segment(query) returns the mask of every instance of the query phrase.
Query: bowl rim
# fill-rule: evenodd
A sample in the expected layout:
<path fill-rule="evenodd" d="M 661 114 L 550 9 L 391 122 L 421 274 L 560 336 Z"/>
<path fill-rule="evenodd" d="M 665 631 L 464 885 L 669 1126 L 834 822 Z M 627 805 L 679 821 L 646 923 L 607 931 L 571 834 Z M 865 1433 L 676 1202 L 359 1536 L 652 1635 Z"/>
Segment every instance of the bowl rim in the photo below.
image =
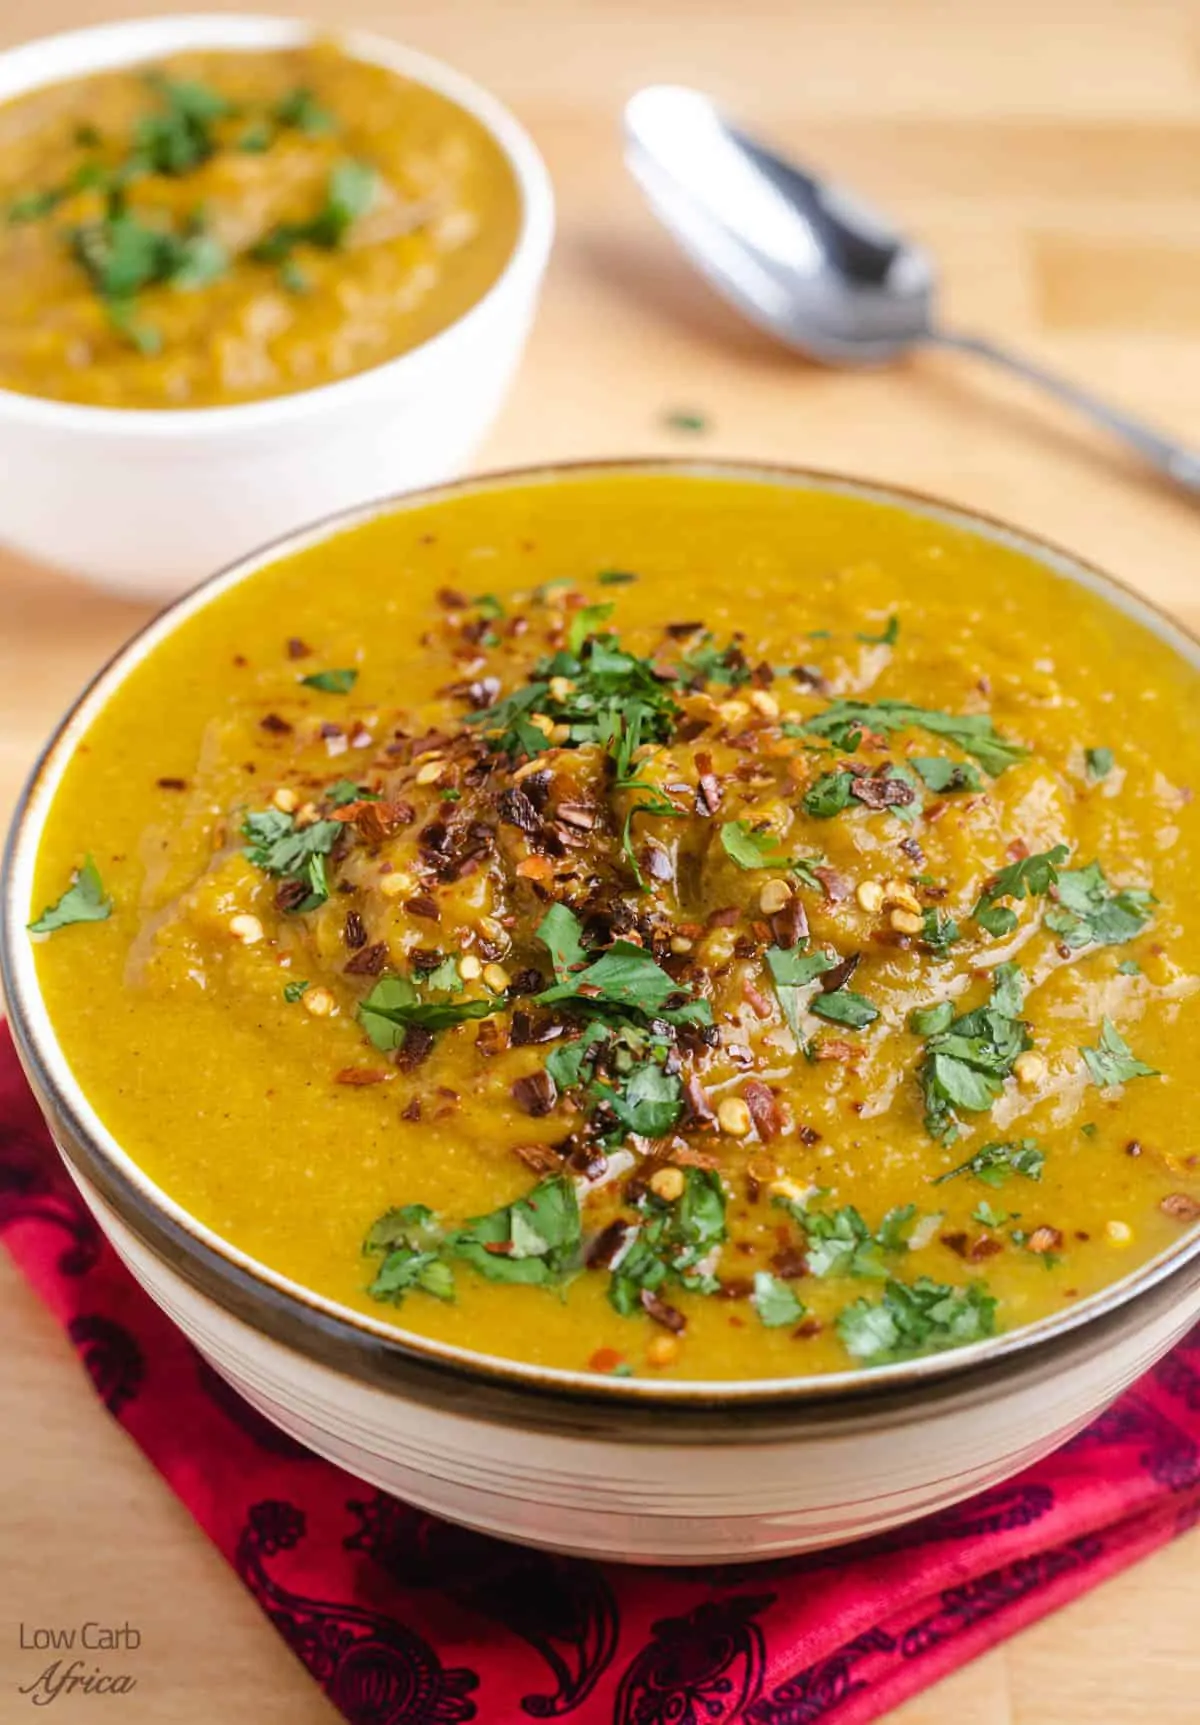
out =
<path fill-rule="evenodd" d="M 790 1412 L 862 1398 L 883 1402 L 901 1394 L 949 1394 L 974 1375 L 991 1379 L 1024 1370 L 1034 1355 L 1044 1362 L 1080 1338 L 1121 1328 L 1131 1303 L 1186 1277 L 1200 1259 L 1200 1225 L 1124 1276 L 1049 1317 L 967 1346 L 894 1364 L 805 1377 L 752 1379 L 622 1379 L 505 1359 L 424 1337 L 320 1294 L 260 1262 L 200 1222 L 152 1181 L 111 1134 L 76 1082 L 59 1045 L 38 988 L 33 946 L 25 926 L 42 825 L 78 739 L 133 669 L 191 616 L 280 559 L 377 519 L 488 491 L 593 479 L 667 476 L 744 483 L 849 496 L 923 517 L 1027 555 L 1055 576 L 1083 586 L 1136 620 L 1200 673 L 1200 637 L 1125 583 L 1045 539 L 989 515 L 910 489 L 813 469 L 758 461 L 647 458 L 542 463 L 490 471 L 338 511 L 249 553 L 201 582 L 145 624 L 100 668 L 65 714 L 34 765 L 17 803 L 0 870 L 0 981 L 18 1051 L 71 1171 L 76 1167 L 140 1239 L 203 1294 L 292 1349 L 371 1381 L 400 1385 L 436 1377 L 566 1401 L 649 1408 L 661 1416 L 710 1408 Z"/>
<path fill-rule="evenodd" d="M 381 66 L 446 98 L 478 122 L 502 152 L 516 183 L 522 209 L 519 227 L 502 269 L 485 291 L 448 325 L 393 358 L 329 382 L 245 402 L 194 408 L 111 407 L 65 401 L 0 387 L 0 415 L 39 429 L 105 436 L 208 437 L 267 429 L 281 421 L 300 422 L 329 408 L 352 408 L 382 385 L 419 383 L 426 372 L 439 364 L 448 346 L 475 332 L 512 288 L 539 276 L 548 258 L 554 230 L 554 192 L 547 167 L 529 132 L 497 95 L 446 62 L 374 31 L 320 27 L 313 21 L 281 14 L 195 13 L 133 17 L 37 37 L 0 52 L 0 106 L 53 85 L 104 72 L 132 68 L 165 54 L 205 48 L 258 52 L 328 41 L 350 58 Z M 62 62 L 101 50 L 101 63 L 72 72 Z"/>

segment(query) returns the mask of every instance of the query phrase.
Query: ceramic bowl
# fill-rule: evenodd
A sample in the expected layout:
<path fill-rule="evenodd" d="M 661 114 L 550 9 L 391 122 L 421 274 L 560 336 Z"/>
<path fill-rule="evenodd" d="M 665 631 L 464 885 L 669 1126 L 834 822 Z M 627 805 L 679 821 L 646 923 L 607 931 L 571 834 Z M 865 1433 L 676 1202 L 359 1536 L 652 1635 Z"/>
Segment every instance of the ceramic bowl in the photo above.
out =
<path fill-rule="evenodd" d="M 34 863 L 45 815 L 73 748 L 129 671 L 193 613 L 280 556 L 388 509 L 402 509 L 477 487 L 626 470 L 688 472 L 839 491 L 898 506 L 1023 551 L 1064 580 L 1098 592 L 1200 670 L 1200 644 L 1129 591 L 1065 554 L 991 521 L 920 498 L 813 473 L 695 464 L 645 463 L 495 476 L 357 511 L 280 542 L 217 576 L 155 621 L 104 670 L 65 720 L 32 776 L 14 826 L 5 863 L 0 968 L 18 1049 L 67 1166 L 108 1237 L 138 1280 L 223 1376 L 262 1413 L 321 1455 L 414 1504 L 474 1528 L 564 1552 L 648 1563 L 708 1563 L 775 1556 L 858 1538 L 947 1506 L 1018 1471 L 1075 1433 L 1166 1351 L 1200 1316 L 1200 1234 L 1196 1230 L 1116 1284 L 1036 1324 L 959 1350 L 901 1364 L 816 1378 L 715 1383 L 608 1378 L 499 1360 L 395 1330 L 384 1320 L 315 1295 L 229 1245 L 154 1186 L 91 1109 L 56 1042 L 39 990 L 28 934 Z"/>
<path fill-rule="evenodd" d="M 135 598 L 173 598 L 214 569 L 305 520 L 449 477 L 463 469 L 492 423 L 515 371 L 531 324 L 553 233 L 553 194 L 542 158 L 517 120 L 491 95 L 448 66 L 377 36 L 348 31 L 337 38 L 344 51 L 435 89 L 482 122 L 505 153 L 521 191 L 522 221 L 509 261 L 494 285 L 457 322 L 416 348 L 368 371 L 310 390 L 233 406 L 174 411 L 102 408 L 43 399 L 0 389 L 0 466 L 5 482 L 0 508 L 0 539 L 15 550 Z M 0 55 L 0 103 L 51 83 L 199 49 L 257 50 L 296 46 L 317 36 L 316 27 L 298 21 L 231 14 L 133 20 L 44 38 Z"/>

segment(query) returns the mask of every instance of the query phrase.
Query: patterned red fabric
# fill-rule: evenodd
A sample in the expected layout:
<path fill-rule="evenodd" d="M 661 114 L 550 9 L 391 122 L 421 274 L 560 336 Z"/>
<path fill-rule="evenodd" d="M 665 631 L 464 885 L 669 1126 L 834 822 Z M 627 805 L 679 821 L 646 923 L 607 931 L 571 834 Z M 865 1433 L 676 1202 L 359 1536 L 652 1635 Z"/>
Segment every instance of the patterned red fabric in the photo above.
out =
<path fill-rule="evenodd" d="M 0 1229 L 14 1260 L 75 1345 L 101 1399 L 158 1468 L 350 1725 L 508 1725 L 555 1718 L 573 1725 L 863 1725 L 996 1642 L 1153 1550 L 1200 1520 L 1200 1330 L 1067 1448 L 1013 1480 L 952 1510 L 864 1544 L 794 1560 L 699 1571 L 625 1569 L 529 1552 L 439 1522 L 321 1461 L 269 1425 L 220 1380 L 139 1289 L 105 1243 L 65 1177 L 3 1031 L 0 1035 Z"/>

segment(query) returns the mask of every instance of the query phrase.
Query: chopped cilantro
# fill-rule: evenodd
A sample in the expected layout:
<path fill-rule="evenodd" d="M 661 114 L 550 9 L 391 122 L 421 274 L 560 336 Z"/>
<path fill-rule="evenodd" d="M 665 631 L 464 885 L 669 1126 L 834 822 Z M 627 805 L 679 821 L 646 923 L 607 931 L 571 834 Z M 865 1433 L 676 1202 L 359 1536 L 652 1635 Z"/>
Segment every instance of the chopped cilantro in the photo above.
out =
<path fill-rule="evenodd" d="M 582 1266 L 582 1230 L 580 1212 L 573 1182 L 566 1176 L 556 1175 L 539 1183 L 527 1196 L 464 1224 L 446 1237 L 445 1250 L 468 1263 L 489 1281 L 544 1285 L 559 1285 Z"/>
<path fill-rule="evenodd" d="M 1033 1138 L 989 1143 L 983 1146 L 962 1164 L 937 1177 L 931 1184 L 939 1185 L 962 1175 L 970 1174 L 992 1187 L 998 1187 L 1014 1172 L 1036 1181 L 1041 1179 L 1045 1158 L 1044 1153 Z"/>
<path fill-rule="evenodd" d="M 374 203 L 380 179 L 374 167 L 360 161 L 346 159 L 331 169 L 325 188 L 324 202 L 307 222 L 278 224 L 252 247 L 247 255 L 260 263 L 281 264 L 290 257 L 296 246 L 306 244 L 322 250 L 335 250 L 341 246 L 350 228 Z"/>
<path fill-rule="evenodd" d="M 615 608 L 614 603 L 601 603 L 583 607 L 574 614 L 569 628 L 567 645 L 569 653 L 579 659 L 585 644 L 598 634 L 601 625 L 610 618 Z"/>
<path fill-rule="evenodd" d="M 996 1301 L 977 1280 L 960 1290 L 923 1277 L 911 1284 L 889 1279 L 878 1302 L 863 1297 L 840 1312 L 837 1331 L 853 1358 L 871 1365 L 880 1365 L 970 1343 L 994 1334 Z"/>
<path fill-rule="evenodd" d="M 105 894 L 96 865 L 89 854 L 74 876 L 72 883 L 59 899 L 45 908 L 36 920 L 28 924 L 29 932 L 46 934 L 77 923 L 104 921 L 111 915 L 112 902 Z"/>
<path fill-rule="evenodd" d="M 283 996 L 286 1002 L 293 1004 L 299 1001 L 310 986 L 309 980 L 293 980 L 285 984 L 283 990 Z"/>
<path fill-rule="evenodd" d="M 319 820 L 302 827 L 297 825 L 293 816 L 272 808 L 246 813 L 241 832 L 249 842 L 244 853 L 254 865 L 268 874 L 300 883 L 305 887 L 304 895 L 288 909 L 297 912 L 312 911 L 329 897 L 325 860 L 345 830 L 341 821 Z"/>
<path fill-rule="evenodd" d="M 798 1323 L 805 1313 L 805 1308 L 789 1285 L 784 1281 L 767 1271 L 757 1271 L 754 1277 L 754 1288 L 751 1301 L 763 1325 L 768 1328 L 778 1328 Z"/>
<path fill-rule="evenodd" d="M 354 781 L 343 778 L 330 785 L 324 793 L 324 800 L 332 807 L 341 807 L 353 802 L 366 801 L 381 801 L 380 794 L 366 788 Z"/>
<path fill-rule="evenodd" d="M 1090 945 L 1114 945 L 1132 939 L 1143 930 L 1150 919 L 1154 896 L 1147 889 L 1129 888 L 1113 891 L 1097 861 L 1083 868 L 1059 871 L 1057 879 L 1057 904 L 1046 913 L 1046 924 L 1073 950 Z"/>
<path fill-rule="evenodd" d="M 359 674 L 357 670 L 352 668 L 340 668 L 321 671 L 302 676 L 298 680 L 302 685 L 325 693 L 344 694 L 349 693 L 356 683 Z"/>
<path fill-rule="evenodd" d="M 820 819 L 831 818 L 850 806 L 854 774 L 841 770 L 824 773 L 810 787 L 803 798 L 803 807 L 810 816 Z"/>
<path fill-rule="evenodd" d="M 1102 1020 L 1099 1042 L 1096 1047 L 1084 1047 L 1080 1049 L 1094 1084 L 1101 1088 L 1124 1083 L 1141 1076 L 1159 1076 L 1159 1071 L 1137 1058 L 1109 1019 L 1105 1016 Z"/>
<path fill-rule="evenodd" d="M 1085 758 L 1088 776 L 1097 781 L 1104 779 L 1112 770 L 1115 763 L 1115 755 L 1111 748 L 1102 747 L 1090 747 L 1085 750 Z"/>
<path fill-rule="evenodd" d="M 985 1227 L 994 1229 L 1002 1226 L 1011 1219 L 1011 1212 L 996 1209 L 988 1199 L 981 1199 L 971 1214 L 972 1219 Z"/>
<path fill-rule="evenodd" d="M 808 1273 L 820 1278 L 835 1276 L 881 1279 L 889 1274 L 878 1259 L 878 1252 L 894 1255 L 908 1251 L 907 1236 L 916 1220 L 916 1207 L 910 1204 L 890 1209 L 874 1234 L 855 1206 L 845 1206 L 831 1212 L 809 1209 L 806 1204 L 778 1197 L 774 1203 L 791 1215 L 804 1234 L 804 1254 Z"/>
<path fill-rule="evenodd" d="M 278 101 L 273 110 L 273 118 L 279 126 L 293 128 L 308 136 L 322 136 L 337 130 L 337 123 L 333 115 L 319 103 L 311 90 L 299 85 Z"/>
<path fill-rule="evenodd" d="M 802 1042 L 799 1018 L 803 1005 L 803 991 L 823 973 L 833 968 L 836 961 L 820 950 L 804 953 L 800 947 L 782 948 L 773 946 L 767 949 L 765 956 L 783 1013 L 798 1043 Z"/>
<path fill-rule="evenodd" d="M 776 836 L 772 833 L 755 831 L 745 820 L 722 823 L 720 830 L 721 844 L 727 855 L 743 870 L 753 870 L 786 865 L 786 858 L 780 853 Z"/>
<path fill-rule="evenodd" d="M 663 414 L 663 423 L 667 428 L 675 431 L 696 434 L 702 433 L 708 429 L 709 423 L 705 415 L 693 409 L 672 409 Z"/>
<path fill-rule="evenodd" d="M 444 1030 L 466 1021 L 484 1018 L 502 1010 L 507 1003 L 503 998 L 438 1001 L 424 999 L 413 982 L 406 977 L 391 975 L 380 978 L 358 1007 L 359 1021 L 373 1045 L 382 1052 L 395 1051 L 403 1045 L 408 1026 L 416 1026 L 432 1031 Z"/>
<path fill-rule="evenodd" d="M 711 1023 L 711 1010 L 706 1000 L 684 998 L 684 1004 L 671 1008 L 669 1001 L 686 994 L 644 948 L 619 939 L 580 969 L 573 968 L 588 956 L 582 947 L 581 926 L 566 906 L 555 905 L 539 925 L 538 934 L 551 953 L 558 982 L 534 997 L 541 1005 L 581 1000 L 590 1011 L 614 1008 L 651 1018 L 660 1017 L 670 1022 Z"/>
<path fill-rule="evenodd" d="M 1131 959 L 1125 959 L 1117 967 L 1118 974 L 1129 976 L 1140 975 L 1142 972 L 1140 964 L 1136 961 Z"/>
<path fill-rule="evenodd" d="M 920 757 L 911 757 L 910 764 L 930 790 L 938 794 L 946 794 L 969 790 L 976 791 L 983 787 L 978 769 L 972 763 L 954 761 L 944 757 Z"/>
<path fill-rule="evenodd" d="M 705 1295 L 715 1292 L 719 1285 L 708 1264 L 726 1238 L 725 1197 L 719 1177 L 714 1171 L 686 1168 L 683 1196 L 670 1205 L 649 1193 L 639 1201 L 640 1218 L 635 1233 L 616 1261 L 609 1286 L 609 1301 L 622 1316 L 636 1315 L 641 1309 L 641 1292 L 655 1293 L 671 1282 Z"/>
<path fill-rule="evenodd" d="M 908 729 L 923 729 L 958 745 L 994 777 L 1027 755 L 1025 748 L 1000 736 L 988 714 L 952 715 L 893 699 L 873 702 L 840 699 L 804 724 L 805 733 L 833 742 L 834 747 L 854 752 L 866 731 L 889 735 Z"/>
<path fill-rule="evenodd" d="M 432 1212 L 424 1205 L 413 1204 L 389 1210 L 373 1224 L 364 1241 L 364 1255 L 383 1257 L 383 1262 L 368 1289 L 369 1294 L 379 1300 L 400 1305 L 406 1292 L 416 1288 L 447 1302 L 454 1298 L 453 1272 L 441 1256 L 444 1238 Z"/>
<path fill-rule="evenodd" d="M 922 940 L 935 956 L 944 957 L 952 945 L 960 939 L 961 932 L 958 923 L 940 908 L 930 907 L 923 912 Z"/>
<path fill-rule="evenodd" d="M 1058 864 L 1066 861 L 1069 851 L 1065 844 L 1057 844 L 1047 851 L 1021 858 L 997 872 L 988 882 L 980 895 L 973 913 L 975 920 L 990 933 L 998 937 L 1011 933 L 1018 925 L 1018 918 L 1010 908 L 998 905 L 996 901 L 1006 897 L 1021 901 L 1028 897 L 1045 895 L 1060 879 Z"/>
<path fill-rule="evenodd" d="M 935 1035 L 947 1029 L 955 1017 L 953 1003 L 947 1000 L 928 1007 L 913 1009 L 909 1016 L 909 1027 L 916 1035 L 927 1036 Z"/>
<path fill-rule="evenodd" d="M 951 1143 L 957 1135 L 956 1111 L 987 1112 L 1001 1092 L 1017 1056 L 1032 1045 L 1026 1024 L 1018 1017 L 1022 1001 L 1022 975 L 1016 965 L 1004 964 L 994 970 L 992 995 L 986 1004 L 958 1017 L 930 1035 L 918 1077 L 925 1104 L 926 1127 L 934 1137 Z"/>
<path fill-rule="evenodd" d="M 875 644 L 893 646 L 898 639 L 900 628 L 900 621 L 897 615 L 891 614 L 883 631 L 878 634 L 863 632 L 858 632 L 855 639 L 866 644 Z"/>
<path fill-rule="evenodd" d="M 638 577 L 635 573 L 617 569 L 606 569 L 599 572 L 596 578 L 599 584 L 607 586 L 624 585 L 636 582 Z"/>
<path fill-rule="evenodd" d="M 842 988 L 828 993 L 818 993 L 810 1003 L 810 1010 L 824 1020 L 853 1029 L 862 1029 L 879 1018 L 879 1010 L 863 996 L 847 988 Z"/>

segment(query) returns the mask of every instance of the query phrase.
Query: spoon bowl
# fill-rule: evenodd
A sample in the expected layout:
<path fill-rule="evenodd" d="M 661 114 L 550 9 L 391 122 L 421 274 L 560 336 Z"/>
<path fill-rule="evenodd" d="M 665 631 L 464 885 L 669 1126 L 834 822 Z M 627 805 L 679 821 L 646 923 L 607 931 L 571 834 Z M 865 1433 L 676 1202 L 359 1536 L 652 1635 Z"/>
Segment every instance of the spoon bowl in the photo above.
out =
<path fill-rule="evenodd" d="M 1045 390 L 1120 438 L 1171 480 L 1200 495 L 1200 455 L 1082 388 L 982 337 L 947 330 L 936 319 L 936 271 L 928 253 L 857 196 L 785 159 L 733 124 L 703 92 L 660 84 L 639 90 L 625 108 L 626 163 L 655 213 L 687 257 L 715 289 L 750 321 L 791 349 L 829 366 L 864 367 L 886 364 L 924 346 L 952 349 L 989 360 Z"/>

